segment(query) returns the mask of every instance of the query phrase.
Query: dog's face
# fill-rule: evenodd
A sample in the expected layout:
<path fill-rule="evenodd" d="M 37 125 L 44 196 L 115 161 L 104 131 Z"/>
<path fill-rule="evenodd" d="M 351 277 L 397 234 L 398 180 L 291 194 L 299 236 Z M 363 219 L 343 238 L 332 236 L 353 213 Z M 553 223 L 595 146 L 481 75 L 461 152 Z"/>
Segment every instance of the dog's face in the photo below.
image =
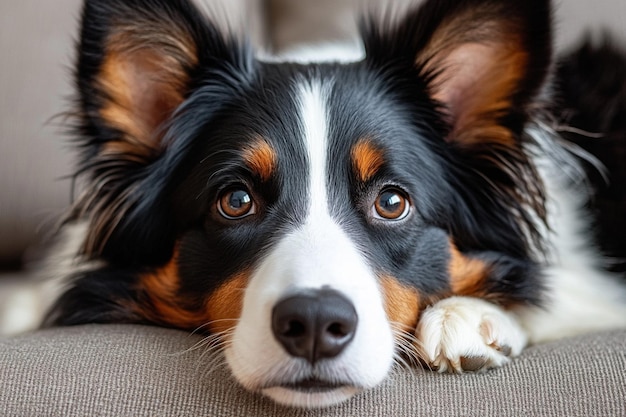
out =
<path fill-rule="evenodd" d="M 400 152 L 421 134 L 409 124 L 389 123 L 401 109 L 379 92 L 366 72 L 357 66 L 351 69 L 329 67 L 297 68 L 284 79 L 266 79 L 258 88 L 273 99 L 281 96 L 280 106 L 262 99 L 236 107 L 233 116 L 219 121 L 228 125 L 229 138 L 244 138 L 224 154 L 224 146 L 199 153 L 210 157 L 190 176 L 195 184 L 211 177 L 207 190 L 193 189 L 193 193 L 209 195 L 204 230 L 182 237 L 178 265 L 194 265 L 195 286 L 189 289 L 195 295 L 209 276 L 219 288 L 212 295 L 242 308 L 223 317 L 209 317 L 215 331 L 230 327 L 227 359 L 236 377 L 249 389 L 262 390 L 283 403 L 314 404 L 343 399 L 358 389 L 374 386 L 388 374 L 394 352 L 393 330 L 415 329 L 420 302 L 418 294 L 445 291 L 447 285 L 448 235 L 426 220 L 435 208 L 412 199 L 420 194 L 427 201 L 435 201 L 439 189 L 422 185 L 442 183 L 443 171 L 430 161 L 437 155 L 425 145 L 412 146 L 416 153 Z M 374 99 L 381 107 L 361 105 Z M 214 320 L 239 318 L 238 323 Z M 269 66 L 267 73 L 282 72 Z M 260 122 L 258 115 L 267 113 Z"/>
<path fill-rule="evenodd" d="M 220 337 L 232 374 L 248 389 L 262 392 L 285 404 L 328 405 L 383 381 L 399 353 L 418 356 L 418 342 L 411 339 L 422 309 L 434 301 L 454 294 L 478 296 L 504 304 L 533 301 L 537 295 L 532 286 L 528 236 L 533 233 L 538 201 L 533 172 L 525 157 L 522 132 L 529 107 L 543 80 L 549 59 L 549 5 L 543 1 L 430 1 L 396 24 L 372 25 L 364 31 L 365 59 L 350 64 L 315 64 L 271 63 L 256 61 L 247 48 L 227 39 L 186 1 L 87 1 L 77 73 L 84 151 L 82 168 L 90 184 L 77 204 L 78 214 L 90 222 L 84 253 L 105 262 L 115 282 L 102 292 L 110 307 L 100 311 L 99 321 L 142 321 L 193 330 L 200 328 Z"/>

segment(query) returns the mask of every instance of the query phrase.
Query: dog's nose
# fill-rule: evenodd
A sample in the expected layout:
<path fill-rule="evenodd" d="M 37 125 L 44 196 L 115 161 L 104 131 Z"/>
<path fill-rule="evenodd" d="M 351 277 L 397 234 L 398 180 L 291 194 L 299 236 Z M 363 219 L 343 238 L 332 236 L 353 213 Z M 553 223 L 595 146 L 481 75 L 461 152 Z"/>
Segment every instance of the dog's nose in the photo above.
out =
<path fill-rule="evenodd" d="M 319 290 L 314 290 L 288 297 L 278 302 L 272 310 L 272 329 L 275 337 L 291 356 L 304 358 L 313 364 L 321 359 L 334 357 L 340 354 L 353 338 L 357 327 L 358 317 L 353 305 L 345 296 L 334 290 L 325 287 Z"/>

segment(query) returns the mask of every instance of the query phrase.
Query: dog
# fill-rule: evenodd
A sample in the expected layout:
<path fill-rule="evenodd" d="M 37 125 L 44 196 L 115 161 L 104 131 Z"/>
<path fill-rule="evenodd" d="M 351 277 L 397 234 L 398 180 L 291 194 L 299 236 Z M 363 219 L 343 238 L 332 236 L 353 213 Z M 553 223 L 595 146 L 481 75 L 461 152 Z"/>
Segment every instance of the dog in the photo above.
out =
<path fill-rule="evenodd" d="M 529 344 L 594 330 L 626 327 L 625 250 L 623 160 L 614 159 L 626 150 L 626 128 L 618 123 L 626 113 L 624 58 L 608 46 L 600 52 L 589 45 L 555 65 L 552 48 L 552 9 L 549 0 L 427 0 L 398 18 L 366 19 L 361 26 L 362 48 L 354 59 L 342 54 L 313 61 L 301 56 L 258 58 L 248 43 L 222 31 L 187 0 L 88 0 L 84 3 L 75 74 L 78 177 L 83 185 L 64 224 L 81 244 L 64 276 L 66 287 L 47 315 L 44 326 L 92 323 L 141 323 L 206 333 L 216 340 L 235 379 L 247 389 L 291 406 L 316 407 L 333 405 L 382 382 L 395 364 L 414 362 L 441 372 L 480 371 L 505 365 Z M 605 136 L 577 133 L 576 127 Z M 610 192 L 603 175 L 617 186 Z"/>

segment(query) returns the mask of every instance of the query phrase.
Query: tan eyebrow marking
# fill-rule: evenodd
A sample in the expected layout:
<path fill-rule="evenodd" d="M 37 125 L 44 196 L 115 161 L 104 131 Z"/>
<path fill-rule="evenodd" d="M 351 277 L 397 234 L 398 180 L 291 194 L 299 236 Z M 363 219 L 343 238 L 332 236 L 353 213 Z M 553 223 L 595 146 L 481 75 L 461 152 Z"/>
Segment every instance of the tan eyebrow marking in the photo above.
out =
<path fill-rule="evenodd" d="M 272 176 L 276 168 L 277 160 L 277 156 L 275 151 L 265 139 L 259 137 L 250 145 L 243 150 L 243 159 L 250 169 L 264 181 L 268 181 Z"/>
<path fill-rule="evenodd" d="M 380 169 L 385 162 L 383 152 L 373 144 L 371 140 L 367 139 L 363 139 L 355 144 L 352 149 L 352 162 L 353 168 L 359 180 L 365 182 L 371 179 Z"/>

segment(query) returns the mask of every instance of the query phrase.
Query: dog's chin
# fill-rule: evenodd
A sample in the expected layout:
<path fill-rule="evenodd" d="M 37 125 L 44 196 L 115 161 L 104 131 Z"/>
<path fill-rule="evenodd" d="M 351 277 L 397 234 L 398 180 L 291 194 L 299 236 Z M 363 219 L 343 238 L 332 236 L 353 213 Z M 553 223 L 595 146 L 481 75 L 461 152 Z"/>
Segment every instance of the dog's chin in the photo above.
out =
<path fill-rule="evenodd" d="M 332 406 L 338 404 L 347 400 L 363 389 L 348 385 L 314 384 L 306 382 L 301 384 L 288 384 L 266 388 L 260 391 L 262 394 L 270 398 L 280 404 L 293 407 L 308 408 L 320 408 Z"/>

